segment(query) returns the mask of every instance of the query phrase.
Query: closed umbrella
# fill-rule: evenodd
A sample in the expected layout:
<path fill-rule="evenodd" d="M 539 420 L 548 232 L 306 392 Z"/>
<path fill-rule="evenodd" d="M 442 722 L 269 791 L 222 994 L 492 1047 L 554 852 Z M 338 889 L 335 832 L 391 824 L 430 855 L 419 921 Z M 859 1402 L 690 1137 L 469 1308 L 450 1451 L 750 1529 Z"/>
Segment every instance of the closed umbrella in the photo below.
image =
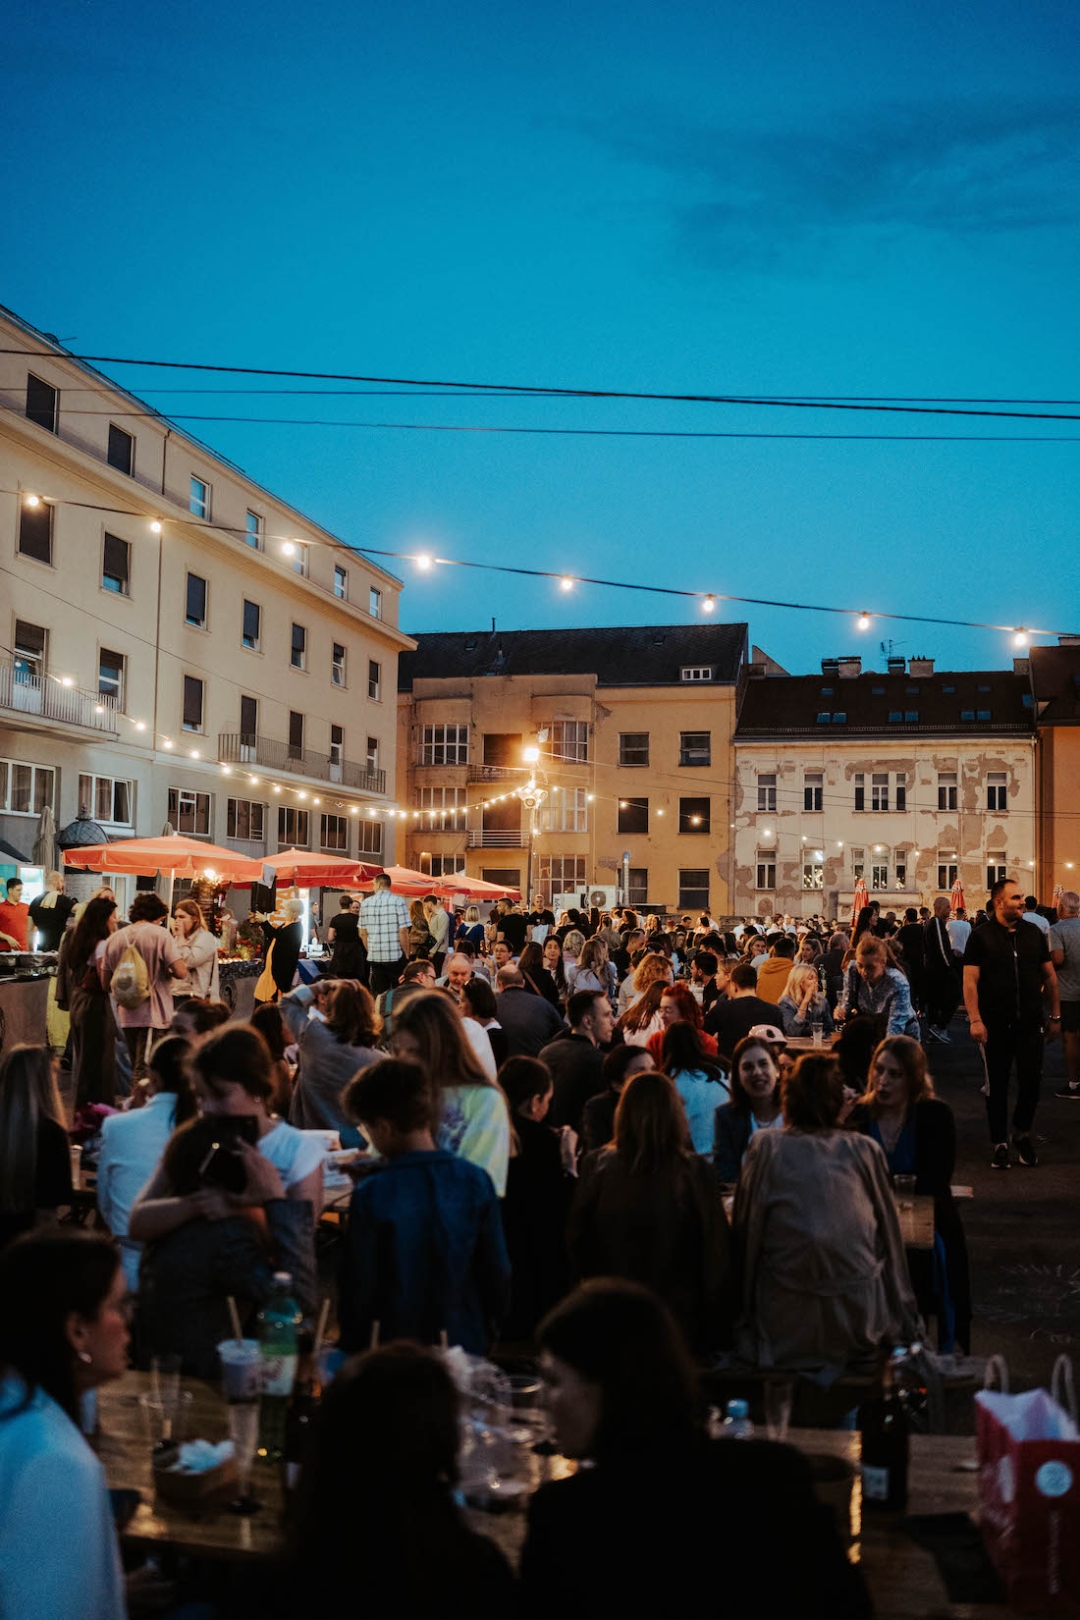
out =
<path fill-rule="evenodd" d="M 174 878 L 171 871 L 159 871 L 155 881 L 155 891 L 171 908 Z M 175 831 L 168 819 L 164 824 L 160 837 L 165 838 L 175 837 Z"/>
<path fill-rule="evenodd" d="M 0 838 L 0 857 L 4 857 L 7 861 L 11 861 L 22 864 L 30 864 L 28 858 L 13 846 L 4 840 Z"/>
<path fill-rule="evenodd" d="M 51 807 L 46 805 L 40 813 L 32 852 L 34 864 L 42 867 L 47 871 L 55 869 L 57 862 L 57 835 L 55 821 Z"/>
<path fill-rule="evenodd" d="M 961 881 L 958 875 L 952 886 L 950 897 L 950 904 L 953 911 L 958 912 L 966 909 L 965 895 Z"/>
<path fill-rule="evenodd" d="M 852 930 L 854 931 L 860 912 L 869 903 L 867 887 L 864 879 L 860 877 L 857 881 L 855 887 L 853 901 Z"/>

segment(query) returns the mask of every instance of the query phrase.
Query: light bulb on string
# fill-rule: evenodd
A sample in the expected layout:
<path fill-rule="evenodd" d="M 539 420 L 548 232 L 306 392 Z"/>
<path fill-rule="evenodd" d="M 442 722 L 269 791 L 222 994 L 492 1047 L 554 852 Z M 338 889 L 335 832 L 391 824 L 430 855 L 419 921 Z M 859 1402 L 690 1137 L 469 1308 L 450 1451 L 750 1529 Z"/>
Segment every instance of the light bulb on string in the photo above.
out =
<path fill-rule="evenodd" d="M 149 526 L 152 533 L 157 534 L 161 534 L 164 526 L 160 520 L 152 520 Z"/>
<path fill-rule="evenodd" d="M 429 553 L 420 553 L 415 556 L 414 560 L 419 570 L 425 572 L 429 571 L 433 566 L 433 559 Z"/>
<path fill-rule="evenodd" d="M 701 604 L 703 612 L 710 613 L 715 612 L 717 604 L 716 599 L 712 594 L 709 594 L 704 597 Z"/>
<path fill-rule="evenodd" d="M 33 509 L 40 505 L 40 498 L 35 494 L 27 494 L 24 499 L 24 503 L 26 507 Z"/>
<path fill-rule="evenodd" d="M 575 581 L 570 576 L 564 576 L 560 578 L 559 587 L 562 592 L 570 592 L 574 587 Z"/>
<path fill-rule="evenodd" d="M 1030 643 L 1030 638 L 1024 627 L 1018 627 L 1013 638 L 1013 645 L 1019 649 L 1026 649 Z"/>
<path fill-rule="evenodd" d="M 862 611 L 859 615 L 857 621 L 857 628 L 862 631 L 870 630 L 871 622 L 870 616 L 866 611 Z"/>

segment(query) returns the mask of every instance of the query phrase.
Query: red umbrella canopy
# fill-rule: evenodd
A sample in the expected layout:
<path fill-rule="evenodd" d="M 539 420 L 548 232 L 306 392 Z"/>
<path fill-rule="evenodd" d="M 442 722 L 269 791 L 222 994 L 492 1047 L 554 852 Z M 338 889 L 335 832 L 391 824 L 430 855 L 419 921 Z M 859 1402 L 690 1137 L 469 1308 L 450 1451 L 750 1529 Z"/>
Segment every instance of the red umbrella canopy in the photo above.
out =
<path fill-rule="evenodd" d="M 328 887 L 350 888 L 377 875 L 382 870 L 381 866 L 330 854 L 319 854 L 290 848 L 266 858 L 261 862 L 262 872 L 261 881 L 268 886 L 276 882 L 301 888 Z"/>
<path fill-rule="evenodd" d="M 864 878 L 859 877 L 855 886 L 853 904 L 852 925 L 853 929 L 861 911 L 868 903 L 868 893 Z"/>
<path fill-rule="evenodd" d="M 151 876 L 161 873 L 183 878 L 210 876 L 241 883 L 262 882 L 262 864 L 232 850 L 180 835 L 155 838 L 122 840 L 111 843 L 87 846 L 69 852 L 65 864 L 105 873 Z"/>
<path fill-rule="evenodd" d="M 429 876 L 414 870 L 397 866 L 392 866 L 384 869 L 386 875 L 391 878 L 391 891 L 409 898 L 421 897 L 430 893 L 440 893 L 440 880 L 434 880 Z M 357 886 L 370 892 L 374 887 L 373 879 L 366 879 Z"/>
<path fill-rule="evenodd" d="M 958 876 L 952 886 L 950 897 L 950 903 L 953 910 L 958 911 L 966 908 L 966 902 L 963 887 L 960 879 Z"/>
<path fill-rule="evenodd" d="M 435 891 L 444 896 L 461 895 L 471 900 L 495 900 L 501 898 L 520 900 L 520 890 L 491 883 L 484 880 L 468 877 L 463 872 L 437 880 Z"/>

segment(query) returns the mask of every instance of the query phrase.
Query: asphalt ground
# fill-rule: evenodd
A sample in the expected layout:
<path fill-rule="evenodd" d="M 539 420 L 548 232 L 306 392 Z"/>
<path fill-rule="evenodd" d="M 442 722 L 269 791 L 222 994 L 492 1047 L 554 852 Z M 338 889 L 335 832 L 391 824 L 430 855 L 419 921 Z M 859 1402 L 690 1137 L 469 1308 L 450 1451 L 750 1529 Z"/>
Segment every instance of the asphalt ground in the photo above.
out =
<path fill-rule="evenodd" d="M 959 1203 L 969 1251 L 973 1300 L 972 1354 L 981 1356 L 1001 1352 L 1008 1362 L 1013 1390 L 1049 1384 L 1054 1360 L 1062 1353 L 1080 1357 L 1080 1103 L 1053 1097 L 1065 1080 L 1061 1039 L 1046 1046 L 1041 1097 L 1032 1135 L 1040 1162 L 1032 1169 L 1015 1164 L 1006 1172 L 993 1170 L 984 1101 L 982 1063 L 964 1016 L 958 1014 L 949 1029 L 950 1045 L 926 1044 L 936 1092 L 953 1109 L 957 1127 L 957 1162 L 953 1182 L 972 1186 L 975 1197 Z M 1015 1081 L 1010 1092 L 1010 1116 L 1015 1097 Z"/>

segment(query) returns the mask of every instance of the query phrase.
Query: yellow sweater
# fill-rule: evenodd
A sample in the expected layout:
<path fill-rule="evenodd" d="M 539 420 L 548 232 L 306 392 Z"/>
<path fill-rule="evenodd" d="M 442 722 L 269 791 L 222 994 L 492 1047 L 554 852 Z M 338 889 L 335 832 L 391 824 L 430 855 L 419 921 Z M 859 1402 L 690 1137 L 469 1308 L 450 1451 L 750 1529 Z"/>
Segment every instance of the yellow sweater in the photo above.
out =
<path fill-rule="evenodd" d="M 787 980 L 794 963 L 787 958 L 778 958 L 768 957 L 758 975 L 757 994 L 760 998 L 773 1004 L 778 1004 L 784 992 Z"/>

